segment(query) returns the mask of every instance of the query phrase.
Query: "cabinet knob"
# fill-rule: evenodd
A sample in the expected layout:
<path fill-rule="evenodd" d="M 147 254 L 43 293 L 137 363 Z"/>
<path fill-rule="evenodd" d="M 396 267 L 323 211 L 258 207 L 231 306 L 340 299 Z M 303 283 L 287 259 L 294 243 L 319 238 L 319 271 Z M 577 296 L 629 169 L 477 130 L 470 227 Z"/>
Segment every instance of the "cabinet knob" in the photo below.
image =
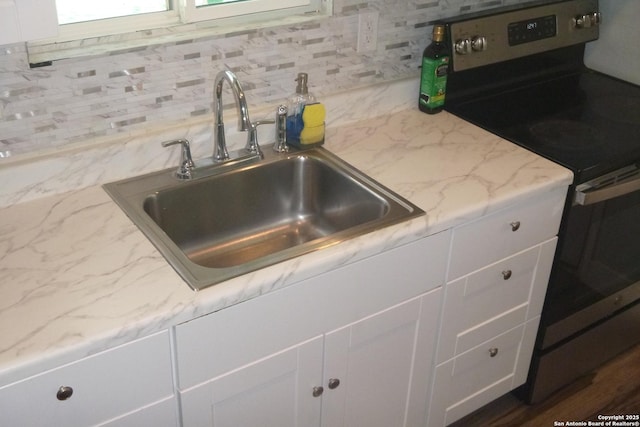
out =
<path fill-rule="evenodd" d="M 503 280 L 509 280 L 511 278 L 512 274 L 512 270 L 506 270 L 502 271 Z"/>
<path fill-rule="evenodd" d="M 520 221 L 514 221 L 510 223 L 511 228 L 513 232 L 517 231 L 520 227 L 521 225 Z"/>
<path fill-rule="evenodd" d="M 340 380 L 336 378 L 330 378 L 328 382 L 328 388 L 332 390 L 337 388 L 340 384 Z"/>
<path fill-rule="evenodd" d="M 321 386 L 315 386 L 317 387 L 313 387 L 312 393 L 313 397 L 318 397 L 322 395 L 324 391 L 324 388 Z"/>
<path fill-rule="evenodd" d="M 73 388 L 68 386 L 61 386 L 58 390 L 56 396 L 58 400 L 63 401 L 67 400 L 68 399 L 73 395 Z"/>
<path fill-rule="evenodd" d="M 490 357 L 495 357 L 498 353 L 498 348 L 491 348 L 490 347 L 489 352 Z"/>

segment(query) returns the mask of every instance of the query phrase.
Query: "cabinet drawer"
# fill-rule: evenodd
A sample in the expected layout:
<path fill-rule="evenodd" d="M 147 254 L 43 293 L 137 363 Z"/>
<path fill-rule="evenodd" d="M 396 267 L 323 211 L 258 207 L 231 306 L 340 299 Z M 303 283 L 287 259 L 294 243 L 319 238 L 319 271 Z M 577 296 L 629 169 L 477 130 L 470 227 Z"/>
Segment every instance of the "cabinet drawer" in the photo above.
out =
<path fill-rule="evenodd" d="M 103 352 L 6 386 L 0 389 L 0 426 L 85 426 L 98 424 L 139 409 L 154 402 L 169 398 L 173 395 L 171 355 L 168 333 L 167 331 Z M 61 400 L 56 396 L 61 386 L 71 387 L 73 391 L 69 399 Z M 157 425 L 175 426 L 175 415 L 172 419 L 165 419 L 166 423 Z"/>
<path fill-rule="evenodd" d="M 514 385 L 514 380 L 520 345 L 523 339 L 524 324 L 496 337 L 457 357 L 437 366 L 435 373 L 435 378 L 429 417 L 429 427 L 439 427 L 451 423 L 512 389 Z"/>
<path fill-rule="evenodd" d="M 452 280 L 469 273 L 512 254 L 533 246 L 556 235 L 558 230 L 566 196 L 566 187 L 534 201 L 503 210 L 454 229 L 452 244 L 452 253 L 448 276 L 448 280 Z"/>
<path fill-rule="evenodd" d="M 555 250 L 557 238 L 555 237 L 539 245 L 521 252 L 447 284 L 440 337 L 437 354 L 438 364 L 524 322 L 540 314 L 542 303 Z"/>

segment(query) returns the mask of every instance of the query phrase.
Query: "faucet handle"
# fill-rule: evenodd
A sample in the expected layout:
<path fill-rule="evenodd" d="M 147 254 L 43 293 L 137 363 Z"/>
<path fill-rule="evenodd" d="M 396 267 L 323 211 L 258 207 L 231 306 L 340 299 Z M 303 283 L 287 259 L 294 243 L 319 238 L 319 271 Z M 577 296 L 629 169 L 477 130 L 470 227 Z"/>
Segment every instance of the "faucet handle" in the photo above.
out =
<path fill-rule="evenodd" d="M 263 157 L 258 141 L 257 127 L 261 125 L 268 124 L 274 124 L 275 120 L 268 119 L 264 120 L 260 120 L 253 122 L 251 122 L 248 130 L 247 143 L 245 149 L 251 153 L 256 153 Z"/>
<path fill-rule="evenodd" d="M 179 167 L 176 173 L 176 177 L 180 179 L 191 179 L 193 170 L 195 166 L 191 156 L 190 145 L 189 141 L 185 139 L 179 139 L 175 140 L 162 142 L 162 147 L 168 147 L 174 145 L 181 145 L 181 158 Z"/>
<path fill-rule="evenodd" d="M 286 124 L 288 109 L 286 105 L 281 105 L 277 108 L 275 124 L 275 142 L 273 148 L 273 150 L 279 153 L 288 152 L 289 149 L 286 143 Z"/>

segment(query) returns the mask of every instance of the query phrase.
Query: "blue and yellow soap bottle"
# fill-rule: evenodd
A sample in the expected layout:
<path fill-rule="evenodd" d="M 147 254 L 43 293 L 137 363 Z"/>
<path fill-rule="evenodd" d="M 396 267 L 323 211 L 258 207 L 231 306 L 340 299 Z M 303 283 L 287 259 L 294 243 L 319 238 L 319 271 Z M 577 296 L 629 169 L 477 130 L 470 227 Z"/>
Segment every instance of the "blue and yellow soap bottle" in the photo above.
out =
<path fill-rule="evenodd" d="M 324 130 L 325 110 L 323 105 L 317 102 L 315 96 L 308 91 L 308 73 L 298 73 L 296 81 L 297 81 L 296 92 L 288 99 L 287 132 L 287 143 L 299 147 L 323 144 L 324 140 Z"/>

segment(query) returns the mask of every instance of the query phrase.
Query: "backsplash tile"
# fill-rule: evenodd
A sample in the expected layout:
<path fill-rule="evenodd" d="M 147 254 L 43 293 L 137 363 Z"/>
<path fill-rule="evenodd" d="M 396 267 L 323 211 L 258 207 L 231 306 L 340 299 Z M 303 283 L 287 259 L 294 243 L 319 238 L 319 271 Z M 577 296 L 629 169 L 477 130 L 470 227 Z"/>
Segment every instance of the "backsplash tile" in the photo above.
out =
<path fill-rule="evenodd" d="M 294 78 L 298 72 L 308 72 L 311 89 L 318 96 L 340 93 L 354 88 L 416 76 L 422 51 L 429 41 L 432 22 L 438 19 L 480 9 L 525 2 L 523 0 L 334 0 L 334 16 L 309 23 L 230 33 L 220 36 L 114 52 L 96 57 L 55 61 L 51 66 L 29 69 L 27 50 L 24 44 L 0 46 L 0 167 L 4 157 L 13 157 L 86 144 L 94 139 L 152 126 L 160 126 L 211 113 L 213 79 L 217 71 L 228 67 L 239 76 L 251 107 L 281 103 L 295 88 Z M 356 51 L 358 13 L 370 10 L 379 11 L 377 51 L 361 54 Z"/>

